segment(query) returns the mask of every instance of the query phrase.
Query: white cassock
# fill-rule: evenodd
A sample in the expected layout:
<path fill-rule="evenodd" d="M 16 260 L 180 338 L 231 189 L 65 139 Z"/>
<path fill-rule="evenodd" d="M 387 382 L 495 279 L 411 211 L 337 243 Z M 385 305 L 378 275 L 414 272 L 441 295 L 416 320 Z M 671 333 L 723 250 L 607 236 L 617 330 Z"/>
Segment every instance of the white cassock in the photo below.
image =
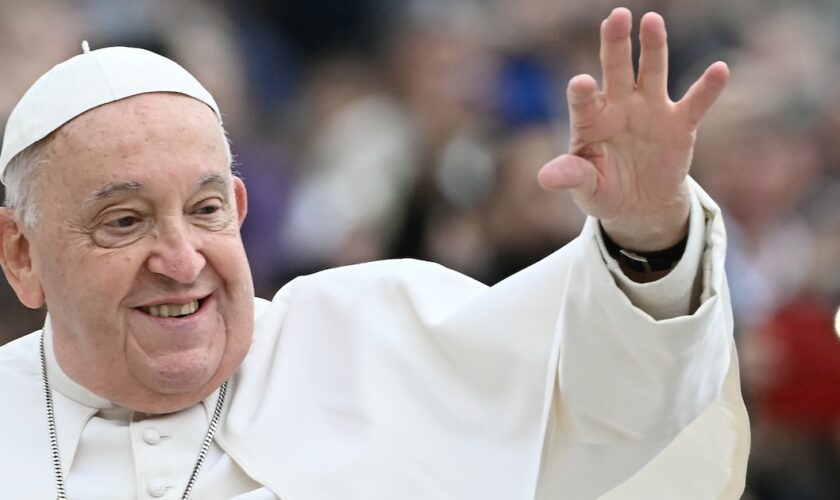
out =
<path fill-rule="evenodd" d="M 725 237 L 719 209 L 694 183 L 688 248 L 679 265 L 666 278 L 650 284 L 632 284 L 605 253 L 596 221 L 589 219 L 580 237 L 545 260 L 490 288 L 440 266 L 416 261 L 388 261 L 336 269 L 296 279 L 269 301 L 257 300 L 254 342 L 245 362 L 232 379 L 222 423 L 192 499 L 375 500 L 663 499 L 704 500 L 739 498 L 743 487 L 749 438 L 748 422 L 740 393 L 728 292 L 723 269 Z M 47 320 L 48 369 L 54 395 L 60 453 L 70 499 L 179 498 L 197 456 L 217 395 L 194 407 L 171 415 L 142 415 L 118 408 L 75 383 L 61 372 L 53 356 Z M 0 500 L 56 498 L 36 333 L 0 347 Z M 692 292 L 700 304 L 690 316 Z"/>

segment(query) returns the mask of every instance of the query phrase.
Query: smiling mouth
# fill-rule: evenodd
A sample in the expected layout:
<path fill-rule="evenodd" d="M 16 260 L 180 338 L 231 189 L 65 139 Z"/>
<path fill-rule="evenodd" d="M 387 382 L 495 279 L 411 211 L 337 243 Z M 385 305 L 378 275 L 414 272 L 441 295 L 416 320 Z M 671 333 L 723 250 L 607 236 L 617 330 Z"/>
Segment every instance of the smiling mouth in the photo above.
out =
<path fill-rule="evenodd" d="M 189 316 L 193 314 L 199 309 L 200 305 L 199 300 L 194 300 L 186 304 L 164 304 L 152 306 L 142 306 L 138 309 L 154 317 L 162 317 L 164 318 L 175 317 L 179 318 Z"/>

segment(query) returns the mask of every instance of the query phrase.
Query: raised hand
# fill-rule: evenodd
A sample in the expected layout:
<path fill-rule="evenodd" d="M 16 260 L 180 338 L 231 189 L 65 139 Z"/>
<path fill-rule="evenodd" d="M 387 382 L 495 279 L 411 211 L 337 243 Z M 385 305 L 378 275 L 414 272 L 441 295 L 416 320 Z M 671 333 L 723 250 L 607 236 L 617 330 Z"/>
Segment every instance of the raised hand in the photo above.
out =
<path fill-rule="evenodd" d="M 688 226 L 689 196 L 686 178 L 689 168 L 698 125 L 706 112 L 722 91 L 728 79 L 728 68 L 724 62 L 713 63 L 690 88 L 682 100 L 673 103 L 667 93 L 668 52 L 664 21 L 658 14 L 648 13 L 641 19 L 640 32 L 641 49 L 638 78 L 634 77 L 631 40 L 632 17 L 629 10 L 617 7 L 601 24 L 601 61 L 604 87 L 601 91 L 591 75 L 579 75 L 571 79 L 568 89 L 571 129 L 570 152 L 549 162 L 540 170 L 539 179 L 544 188 L 556 190 L 570 190 L 578 206 L 586 213 L 598 218 L 610 237 L 624 248 L 641 251 L 661 250 L 675 244 L 685 236 Z"/>

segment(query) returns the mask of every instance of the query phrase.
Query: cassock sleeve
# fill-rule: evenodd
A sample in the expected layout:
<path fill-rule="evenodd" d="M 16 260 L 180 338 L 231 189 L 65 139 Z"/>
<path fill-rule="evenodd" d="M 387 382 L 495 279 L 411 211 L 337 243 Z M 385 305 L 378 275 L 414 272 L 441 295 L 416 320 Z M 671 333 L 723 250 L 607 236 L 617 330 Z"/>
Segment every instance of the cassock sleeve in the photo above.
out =
<path fill-rule="evenodd" d="M 736 499 L 742 493 L 750 431 L 739 389 L 737 364 L 732 337 L 732 318 L 723 264 L 725 237 L 719 209 L 693 182 L 689 238 L 684 256 L 672 272 L 656 282 L 640 284 L 629 280 L 605 250 L 597 221 L 589 220 L 583 233 L 584 243 L 598 259 L 585 259 L 570 275 L 570 282 L 586 284 L 580 287 L 570 286 L 565 293 L 558 326 L 559 348 L 557 379 L 550 406 L 538 493 L 538 498 L 623 499 Z M 613 279 L 603 279 L 606 271 Z"/>
<path fill-rule="evenodd" d="M 701 500 L 737 498 L 743 488 L 748 432 L 732 341 L 732 319 L 723 267 L 725 238 L 719 209 L 696 185 L 691 184 L 695 201 L 686 256 L 668 277 L 650 285 L 630 284 L 600 248 L 597 221 L 589 221 L 578 238 L 542 261 L 489 288 L 456 272 L 418 261 L 387 261 L 330 270 L 293 281 L 257 314 L 253 347 L 234 381 L 230 409 L 218 439 L 243 467 L 282 498 L 439 500 L 469 499 L 656 500 Z M 700 292 L 693 307 L 690 300 L 696 282 Z"/>

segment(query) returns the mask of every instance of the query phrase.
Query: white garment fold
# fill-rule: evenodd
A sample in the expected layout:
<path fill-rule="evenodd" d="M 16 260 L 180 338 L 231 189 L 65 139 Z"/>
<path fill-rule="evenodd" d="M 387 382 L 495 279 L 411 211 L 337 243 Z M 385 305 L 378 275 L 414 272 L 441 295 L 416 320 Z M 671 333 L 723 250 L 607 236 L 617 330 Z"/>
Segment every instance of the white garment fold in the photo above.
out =
<path fill-rule="evenodd" d="M 748 423 L 740 393 L 732 337 L 732 319 L 723 267 L 725 237 L 719 209 L 695 184 L 688 248 L 680 265 L 661 281 L 642 285 L 629 282 L 599 244 L 598 221 L 588 221 L 580 237 L 545 260 L 490 288 L 437 265 L 414 261 L 388 261 L 336 269 L 296 279 L 269 301 L 257 300 L 254 344 L 233 380 L 218 436 L 218 461 L 225 460 L 229 472 L 263 487 L 251 495 L 275 494 L 284 500 L 459 499 L 701 500 L 738 498 L 743 488 L 749 437 Z M 0 348 L 0 392 L 6 405 L 0 415 L 0 499 L 55 497 L 40 378 L 36 332 Z M 73 479 L 74 458 L 93 415 L 99 411 L 56 389 L 55 403 L 62 463 Z M 688 310 L 695 290 L 702 298 L 696 311 Z M 224 498 L 208 487 L 198 499 Z M 198 488 L 215 480 L 210 473 L 199 478 Z"/>

